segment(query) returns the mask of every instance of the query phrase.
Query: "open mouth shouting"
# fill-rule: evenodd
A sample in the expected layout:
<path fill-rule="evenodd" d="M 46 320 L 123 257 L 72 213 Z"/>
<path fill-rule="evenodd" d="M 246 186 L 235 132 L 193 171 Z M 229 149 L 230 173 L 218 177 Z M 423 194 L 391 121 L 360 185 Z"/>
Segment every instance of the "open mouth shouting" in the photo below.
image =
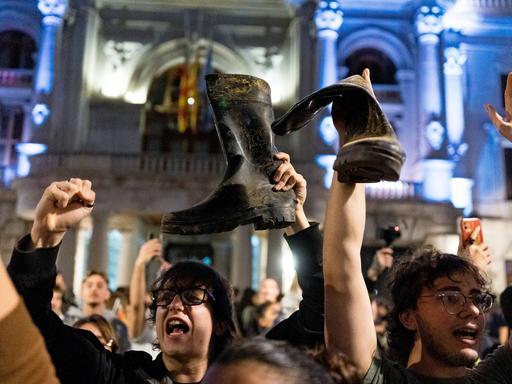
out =
<path fill-rule="evenodd" d="M 460 342 L 469 346 L 472 346 L 476 344 L 479 340 L 479 332 L 477 328 L 471 327 L 462 327 L 453 331 L 452 333 Z"/>
<path fill-rule="evenodd" d="M 191 330 L 189 326 L 186 322 L 181 319 L 175 317 L 167 320 L 165 328 L 167 336 L 180 335 L 182 335 L 187 333 Z"/>

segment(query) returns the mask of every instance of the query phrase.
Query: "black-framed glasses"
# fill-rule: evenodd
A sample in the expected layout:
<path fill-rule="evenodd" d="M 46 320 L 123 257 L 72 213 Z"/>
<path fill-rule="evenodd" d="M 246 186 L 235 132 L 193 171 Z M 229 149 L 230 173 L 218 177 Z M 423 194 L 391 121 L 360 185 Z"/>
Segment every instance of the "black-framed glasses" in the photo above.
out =
<path fill-rule="evenodd" d="M 209 299 L 215 302 L 215 299 L 211 293 L 207 289 L 199 287 L 192 287 L 188 288 L 181 289 L 169 288 L 165 288 L 157 289 L 152 291 L 152 298 L 154 306 L 159 306 L 166 307 L 170 305 L 176 295 L 179 295 L 181 300 L 184 305 L 192 306 L 199 305 L 206 302 Z"/>
<path fill-rule="evenodd" d="M 443 291 L 433 295 L 424 295 L 419 297 L 435 297 L 441 300 L 444 308 L 446 312 L 452 315 L 457 315 L 464 310 L 468 299 L 483 313 L 486 313 L 490 311 L 496 298 L 493 294 L 486 292 L 477 293 L 466 297 L 461 291 Z"/>

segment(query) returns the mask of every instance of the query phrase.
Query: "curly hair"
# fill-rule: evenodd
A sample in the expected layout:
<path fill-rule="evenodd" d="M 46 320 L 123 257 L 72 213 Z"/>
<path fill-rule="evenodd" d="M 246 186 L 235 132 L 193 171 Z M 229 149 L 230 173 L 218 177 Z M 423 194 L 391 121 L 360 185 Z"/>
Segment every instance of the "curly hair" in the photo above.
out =
<path fill-rule="evenodd" d="M 152 290 L 164 288 L 177 288 L 179 289 L 196 286 L 203 286 L 210 291 L 215 300 L 211 302 L 213 322 L 223 325 L 224 332 L 219 335 L 214 333 L 212 336 L 212 343 L 210 349 L 210 361 L 214 360 L 222 350 L 232 343 L 239 335 L 234 319 L 233 302 L 233 290 L 229 281 L 212 268 L 199 262 L 193 261 L 183 261 L 175 264 L 167 270 L 153 283 Z M 155 322 L 157 305 L 153 302 L 149 307 L 150 311 L 149 321 Z M 159 348 L 159 344 L 157 342 L 154 347 Z"/>
<path fill-rule="evenodd" d="M 487 290 L 489 282 L 486 277 L 482 275 L 478 268 L 465 258 L 451 254 L 442 253 L 431 246 L 426 246 L 418 249 L 412 254 L 404 256 L 398 260 L 391 271 L 389 285 L 394 305 L 390 315 L 388 342 L 389 346 L 389 354 L 392 359 L 401 363 L 405 366 L 414 343 L 415 332 L 408 329 L 402 324 L 399 318 L 400 314 L 407 310 L 417 308 L 417 301 L 423 289 L 433 287 L 437 278 L 446 277 L 452 280 L 455 273 L 462 273 L 471 275 L 482 289 Z"/>

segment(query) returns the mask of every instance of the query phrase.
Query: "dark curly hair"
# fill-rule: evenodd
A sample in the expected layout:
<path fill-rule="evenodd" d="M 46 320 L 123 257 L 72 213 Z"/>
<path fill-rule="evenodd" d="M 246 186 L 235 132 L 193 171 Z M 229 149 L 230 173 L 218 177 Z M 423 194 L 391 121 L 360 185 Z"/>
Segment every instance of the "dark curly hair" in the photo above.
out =
<path fill-rule="evenodd" d="M 213 322 L 224 326 L 224 331 L 221 335 L 213 334 L 210 349 L 210 361 L 214 360 L 222 350 L 232 343 L 239 335 L 234 319 L 233 304 L 233 290 L 229 281 L 212 268 L 199 262 L 193 261 L 183 261 L 175 264 L 161 275 L 153 284 L 152 290 L 163 288 L 177 288 L 179 289 L 204 285 L 208 291 L 209 290 L 215 300 L 211 302 Z M 153 303 L 149 306 L 150 312 L 149 320 L 155 321 L 157 306 Z M 159 348 L 158 342 L 155 347 Z"/>
<path fill-rule="evenodd" d="M 453 280 L 454 273 L 464 273 L 473 276 L 477 283 L 483 289 L 487 290 L 489 282 L 486 277 L 482 275 L 478 268 L 465 258 L 451 254 L 442 253 L 431 246 L 426 246 L 416 250 L 414 253 L 404 256 L 398 260 L 391 271 L 389 283 L 394 305 L 390 315 L 388 342 L 390 358 L 401 363 L 405 366 L 414 343 L 415 332 L 407 329 L 400 321 L 399 315 L 409 309 L 415 309 L 423 288 L 432 288 L 436 279 L 443 277 L 447 277 Z"/>

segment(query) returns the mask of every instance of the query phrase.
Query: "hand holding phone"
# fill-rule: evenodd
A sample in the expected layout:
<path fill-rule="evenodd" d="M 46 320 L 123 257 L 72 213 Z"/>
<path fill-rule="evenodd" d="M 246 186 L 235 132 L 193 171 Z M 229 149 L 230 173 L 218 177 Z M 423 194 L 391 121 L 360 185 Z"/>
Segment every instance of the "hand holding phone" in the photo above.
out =
<path fill-rule="evenodd" d="M 460 228 L 461 242 L 463 249 L 470 245 L 475 244 L 479 245 L 483 243 L 483 236 L 481 222 L 479 218 L 462 218 L 460 222 Z"/>

